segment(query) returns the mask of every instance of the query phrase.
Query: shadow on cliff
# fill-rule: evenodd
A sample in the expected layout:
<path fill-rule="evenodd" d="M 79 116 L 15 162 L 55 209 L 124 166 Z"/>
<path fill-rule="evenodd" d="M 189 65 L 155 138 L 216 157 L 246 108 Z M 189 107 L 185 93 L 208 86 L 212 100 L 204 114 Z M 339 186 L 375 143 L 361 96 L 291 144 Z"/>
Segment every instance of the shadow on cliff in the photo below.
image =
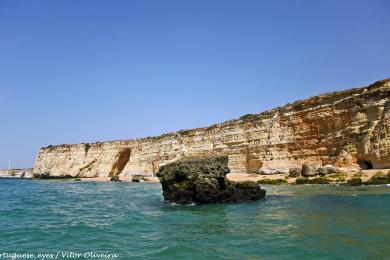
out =
<path fill-rule="evenodd" d="M 115 159 L 115 161 L 110 171 L 108 176 L 110 177 L 119 175 L 123 170 L 130 159 L 131 151 L 131 149 L 130 148 L 126 148 L 118 153 Z"/>

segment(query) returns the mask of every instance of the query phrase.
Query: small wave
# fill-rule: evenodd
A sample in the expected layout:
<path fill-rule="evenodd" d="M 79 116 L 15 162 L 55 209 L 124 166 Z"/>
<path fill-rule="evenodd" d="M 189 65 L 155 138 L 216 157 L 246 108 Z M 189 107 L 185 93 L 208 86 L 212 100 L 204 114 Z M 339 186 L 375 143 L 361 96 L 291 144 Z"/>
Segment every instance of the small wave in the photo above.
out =
<path fill-rule="evenodd" d="M 178 204 L 174 202 L 171 202 L 170 206 L 176 207 L 179 206 L 194 206 L 199 205 L 197 203 L 193 202 L 190 204 Z"/>

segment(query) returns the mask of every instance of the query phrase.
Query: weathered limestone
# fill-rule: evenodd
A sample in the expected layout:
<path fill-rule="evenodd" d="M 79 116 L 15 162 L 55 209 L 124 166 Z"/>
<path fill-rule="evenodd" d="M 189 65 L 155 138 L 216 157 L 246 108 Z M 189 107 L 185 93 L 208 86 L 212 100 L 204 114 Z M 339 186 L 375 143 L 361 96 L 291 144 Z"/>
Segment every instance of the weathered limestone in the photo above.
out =
<path fill-rule="evenodd" d="M 203 128 L 180 131 L 159 136 L 132 140 L 93 143 L 89 144 L 61 145 L 42 148 L 37 157 L 33 173 L 55 176 L 87 177 L 143 174 L 150 175 L 157 172 L 159 167 L 186 157 L 225 155 L 229 158 L 229 167 L 233 173 L 263 173 L 300 167 L 304 164 L 320 167 L 330 164 L 338 167 L 361 168 L 390 168 L 390 78 L 375 83 L 367 87 L 326 94 L 299 101 L 255 115 L 247 115 L 237 119 Z"/>
<path fill-rule="evenodd" d="M 337 173 L 341 171 L 336 167 L 327 165 L 327 166 L 317 168 L 316 171 L 317 174 L 323 176 L 333 173 Z"/>
<path fill-rule="evenodd" d="M 163 195 L 166 200 L 180 204 L 203 203 L 220 203 L 227 202 L 250 201 L 258 200 L 265 197 L 266 191 L 260 188 L 259 184 L 252 182 L 230 182 L 226 176 L 229 172 L 227 155 L 217 157 L 204 157 L 189 159 L 184 159 L 162 166 L 157 174 L 162 185 Z"/>
<path fill-rule="evenodd" d="M 281 174 L 288 173 L 289 171 L 289 169 L 287 168 L 278 167 L 280 168 L 267 167 L 269 168 L 260 169 L 258 174 L 265 175 Z"/>

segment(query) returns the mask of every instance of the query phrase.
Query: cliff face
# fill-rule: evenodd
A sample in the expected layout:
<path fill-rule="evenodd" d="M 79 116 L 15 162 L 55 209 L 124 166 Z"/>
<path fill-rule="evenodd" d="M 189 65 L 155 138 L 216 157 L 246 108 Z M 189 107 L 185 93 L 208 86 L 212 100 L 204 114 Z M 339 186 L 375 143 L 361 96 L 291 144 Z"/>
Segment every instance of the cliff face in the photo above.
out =
<path fill-rule="evenodd" d="M 299 167 L 304 163 L 318 166 L 330 164 L 340 167 L 363 168 L 390 168 L 390 78 L 375 83 L 367 87 L 326 94 L 301 101 L 255 115 L 247 115 L 240 118 L 204 128 L 176 132 L 154 137 L 132 140 L 104 142 L 84 144 L 49 146 L 41 149 L 37 157 L 34 169 L 34 173 L 56 176 L 88 177 L 156 173 L 160 166 L 185 157 L 213 155 L 227 155 L 229 159 L 229 167 L 233 173 L 249 173 L 263 171 L 285 171 L 293 167 Z"/>

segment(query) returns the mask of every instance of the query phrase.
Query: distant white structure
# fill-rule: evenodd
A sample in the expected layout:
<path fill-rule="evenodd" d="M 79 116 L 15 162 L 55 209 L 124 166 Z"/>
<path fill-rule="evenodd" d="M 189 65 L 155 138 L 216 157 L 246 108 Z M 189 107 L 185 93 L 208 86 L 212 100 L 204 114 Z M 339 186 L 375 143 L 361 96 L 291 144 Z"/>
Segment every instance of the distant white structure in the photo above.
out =
<path fill-rule="evenodd" d="M 9 159 L 8 165 L 8 169 L 11 169 L 11 161 Z"/>

